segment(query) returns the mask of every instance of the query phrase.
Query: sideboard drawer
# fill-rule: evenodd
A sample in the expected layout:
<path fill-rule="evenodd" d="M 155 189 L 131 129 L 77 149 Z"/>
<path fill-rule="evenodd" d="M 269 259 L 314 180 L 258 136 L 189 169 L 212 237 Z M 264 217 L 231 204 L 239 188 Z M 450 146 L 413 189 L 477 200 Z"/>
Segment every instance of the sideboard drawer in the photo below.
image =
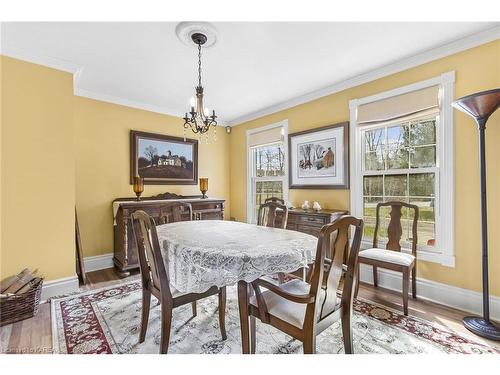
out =
<path fill-rule="evenodd" d="M 332 222 L 340 216 L 348 213 L 346 210 L 334 209 L 329 210 L 325 209 L 318 211 L 313 210 L 293 209 L 293 208 L 288 211 L 288 219 L 286 228 L 290 230 L 294 230 L 313 235 L 318 237 L 322 227 L 327 224 Z"/>
<path fill-rule="evenodd" d="M 315 225 L 319 225 L 322 226 L 328 222 L 328 218 L 327 217 L 319 216 L 314 216 L 304 215 L 298 217 L 298 221 L 297 224 Z"/>

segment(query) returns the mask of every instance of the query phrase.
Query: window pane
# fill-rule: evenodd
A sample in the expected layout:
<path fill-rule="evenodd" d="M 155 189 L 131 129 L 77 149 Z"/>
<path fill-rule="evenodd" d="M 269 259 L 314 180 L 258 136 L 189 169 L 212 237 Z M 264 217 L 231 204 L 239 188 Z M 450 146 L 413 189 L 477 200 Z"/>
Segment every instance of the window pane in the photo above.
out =
<path fill-rule="evenodd" d="M 431 120 L 416 121 L 411 123 L 410 128 L 410 136 L 411 146 L 426 145 L 432 145 L 436 143 L 436 119 L 429 119 Z"/>
<path fill-rule="evenodd" d="M 387 169 L 407 169 L 409 166 L 409 153 L 408 149 L 404 148 L 393 147 L 389 147 L 387 151 Z"/>
<path fill-rule="evenodd" d="M 413 168 L 434 167 L 436 164 L 436 150 L 435 146 L 426 146 L 422 147 L 411 149 L 410 156 L 411 167 Z"/>
<path fill-rule="evenodd" d="M 387 169 L 399 169 L 408 168 L 409 157 L 407 148 L 409 144 L 409 132 L 407 123 L 402 125 L 393 126 L 387 128 L 387 153 L 386 157 L 387 161 Z"/>
<path fill-rule="evenodd" d="M 364 179 L 364 195 L 367 196 L 382 196 L 383 194 L 383 177 L 381 176 L 365 176 Z"/>
<path fill-rule="evenodd" d="M 381 128 L 383 129 L 378 129 L 366 131 L 364 136 L 365 142 L 365 151 L 368 152 L 373 152 L 380 151 L 380 153 L 385 142 L 385 129 Z"/>
<path fill-rule="evenodd" d="M 407 174 L 402 175 L 386 175 L 384 183 L 385 185 L 385 196 L 407 196 Z"/>
<path fill-rule="evenodd" d="M 380 151 L 374 152 L 366 152 L 365 155 L 365 170 L 370 171 L 377 170 L 381 170 L 385 169 L 383 155 L 381 149 Z"/>
<path fill-rule="evenodd" d="M 387 142 L 389 146 L 401 148 L 409 146 L 409 132 L 407 123 L 401 125 L 393 126 L 387 128 Z"/>
<path fill-rule="evenodd" d="M 417 205 L 419 209 L 418 232 L 417 230 L 418 238 L 417 245 L 424 245 L 434 247 L 435 245 L 435 202 L 434 198 L 414 198 L 410 199 L 410 203 Z M 413 219 L 413 209 L 411 211 L 410 219 Z"/>
<path fill-rule="evenodd" d="M 409 196 L 420 196 L 433 197 L 435 194 L 435 177 L 434 173 L 424 173 L 420 174 L 409 174 Z"/>
<path fill-rule="evenodd" d="M 268 146 L 258 147 L 254 149 L 255 163 L 255 177 L 274 176 L 283 176 L 285 173 L 285 168 L 284 153 L 283 144 L 279 144 L 269 145 Z"/>
<path fill-rule="evenodd" d="M 256 181 L 255 186 L 255 198 L 254 202 L 255 206 L 254 207 L 255 213 L 254 217 L 257 217 L 258 210 L 260 205 L 265 202 L 266 198 L 273 197 L 283 198 L 283 181 Z"/>
<path fill-rule="evenodd" d="M 373 239 L 375 224 L 376 211 L 376 207 L 377 203 L 382 202 L 382 198 L 370 198 L 365 197 L 364 200 L 364 233 L 363 237 L 367 240 L 372 241 Z"/>

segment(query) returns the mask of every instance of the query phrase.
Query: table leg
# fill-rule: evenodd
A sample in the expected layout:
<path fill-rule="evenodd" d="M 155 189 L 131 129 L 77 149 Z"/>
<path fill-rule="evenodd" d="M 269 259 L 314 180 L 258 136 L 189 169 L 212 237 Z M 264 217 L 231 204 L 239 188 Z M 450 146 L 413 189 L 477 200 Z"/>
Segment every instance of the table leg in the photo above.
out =
<path fill-rule="evenodd" d="M 249 326 L 248 298 L 248 288 L 249 284 L 242 280 L 238 282 L 238 298 L 240 318 L 242 349 L 242 354 L 250 354 Z"/>

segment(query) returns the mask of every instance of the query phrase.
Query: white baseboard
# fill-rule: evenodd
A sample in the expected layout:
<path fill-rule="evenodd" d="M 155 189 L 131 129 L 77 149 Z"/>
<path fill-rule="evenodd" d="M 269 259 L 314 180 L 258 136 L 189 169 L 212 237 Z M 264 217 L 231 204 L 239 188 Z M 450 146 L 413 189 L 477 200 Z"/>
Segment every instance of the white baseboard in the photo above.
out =
<path fill-rule="evenodd" d="M 61 295 L 72 293 L 79 290 L 79 286 L 78 275 L 67 277 L 59 279 L 47 281 L 43 283 L 41 298 L 43 300 L 56 296 Z"/>
<path fill-rule="evenodd" d="M 427 279 L 417 278 L 417 298 L 434 302 L 478 315 L 482 315 L 482 294 L 477 292 L 428 280 Z M 378 268 L 378 285 L 384 288 L 401 292 L 402 288 L 402 284 L 401 273 Z M 490 296 L 490 317 L 495 320 L 500 321 L 500 298 L 495 296 Z M 373 284 L 373 275 L 371 266 L 361 264 L 360 271 L 360 278 L 362 282 Z"/>
<path fill-rule="evenodd" d="M 114 267 L 113 260 L 113 253 L 108 253 L 102 255 L 86 257 L 84 259 L 84 263 L 85 271 L 90 272 Z"/>

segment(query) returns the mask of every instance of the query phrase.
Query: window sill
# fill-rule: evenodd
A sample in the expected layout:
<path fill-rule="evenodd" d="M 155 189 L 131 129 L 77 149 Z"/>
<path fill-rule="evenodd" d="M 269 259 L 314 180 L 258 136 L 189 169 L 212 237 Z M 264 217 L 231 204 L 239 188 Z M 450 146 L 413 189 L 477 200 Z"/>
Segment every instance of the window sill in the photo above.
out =
<path fill-rule="evenodd" d="M 437 251 L 417 250 L 417 260 L 423 261 L 440 264 L 440 265 L 452 268 L 456 267 L 455 266 L 455 256 L 446 255 L 441 252 Z M 361 246 L 361 250 L 365 249 L 372 248 L 372 243 L 368 241 L 362 241 Z M 411 249 L 402 248 L 404 249 L 400 250 L 404 253 L 411 254 Z M 385 247 L 385 244 L 380 243 L 382 249 Z"/>

